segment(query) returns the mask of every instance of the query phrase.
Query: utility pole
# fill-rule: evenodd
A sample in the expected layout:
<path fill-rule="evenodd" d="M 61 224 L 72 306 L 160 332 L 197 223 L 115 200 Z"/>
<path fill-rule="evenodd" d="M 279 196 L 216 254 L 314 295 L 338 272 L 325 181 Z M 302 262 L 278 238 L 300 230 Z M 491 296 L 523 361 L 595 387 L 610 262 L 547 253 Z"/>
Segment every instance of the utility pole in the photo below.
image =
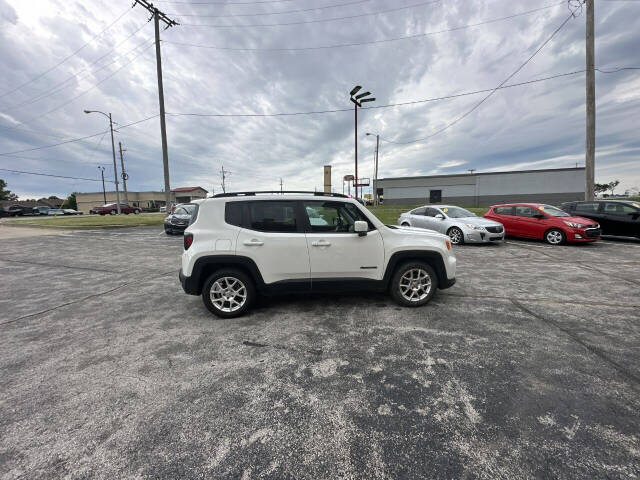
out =
<path fill-rule="evenodd" d="M 225 182 L 226 176 L 230 174 L 232 172 L 226 171 L 225 170 L 223 164 L 221 169 L 222 181 L 221 186 L 224 194 L 225 192 L 226 194 L 226 187 Z"/>
<path fill-rule="evenodd" d="M 104 205 L 106 205 L 107 204 L 106 193 L 104 177 L 104 172 L 105 168 L 101 166 L 98 166 L 98 168 L 101 172 L 102 181 L 103 191 Z"/>
<path fill-rule="evenodd" d="M 157 70 L 158 92 L 159 98 L 160 120 L 161 134 L 163 157 L 164 179 L 165 203 L 168 209 L 170 202 L 170 182 L 169 173 L 168 152 L 166 130 L 165 110 L 164 99 L 162 73 L 159 22 L 161 21 L 166 25 L 165 29 L 179 24 L 168 18 L 166 14 L 157 9 L 154 5 L 146 0 L 135 0 L 134 5 L 140 4 L 152 14 L 154 20 L 155 34 L 155 43 Z"/>
<path fill-rule="evenodd" d="M 123 182 L 124 199 L 126 204 L 128 204 L 129 200 L 128 199 L 128 194 L 127 190 L 126 181 L 128 179 L 128 175 L 125 170 L 123 156 L 123 151 L 127 151 L 122 149 L 122 145 L 120 141 L 119 143 L 119 148 L 121 163 L 121 175 Z"/>
<path fill-rule="evenodd" d="M 280 190 L 282 194 L 283 191 L 283 181 L 281 177 L 280 179 Z"/>
<path fill-rule="evenodd" d="M 585 169 L 586 175 L 585 196 L 585 200 L 589 201 L 594 200 L 595 164 L 595 140 L 596 128 L 595 83 L 595 58 L 594 49 L 595 45 L 594 34 L 594 0 L 586 0 L 587 11 L 586 18 L 586 118 L 586 148 Z"/>
<path fill-rule="evenodd" d="M 379 149 L 379 134 L 377 134 L 376 137 L 375 163 L 375 165 L 373 191 L 374 206 L 379 206 L 378 194 L 377 190 L 378 172 Z"/>
<path fill-rule="evenodd" d="M 116 160 L 114 139 L 113 132 L 113 124 L 112 117 L 111 113 L 106 113 L 101 111 L 93 110 L 84 110 L 85 114 L 95 113 L 99 113 L 109 119 L 109 123 L 111 135 L 112 151 L 114 171 L 114 175 L 116 194 L 116 204 L 117 214 L 121 214 L 119 191 L 119 186 L 117 170 Z"/>

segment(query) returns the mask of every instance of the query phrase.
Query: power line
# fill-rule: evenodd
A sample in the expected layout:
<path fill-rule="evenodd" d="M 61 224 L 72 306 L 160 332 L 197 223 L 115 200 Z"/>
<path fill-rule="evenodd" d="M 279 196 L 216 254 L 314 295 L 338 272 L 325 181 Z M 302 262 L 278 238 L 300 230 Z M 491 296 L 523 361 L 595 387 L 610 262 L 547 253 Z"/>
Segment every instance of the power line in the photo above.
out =
<path fill-rule="evenodd" d="M 13 156 L 14 154 L 45 149 L 51 148 L 92 138 L 102 135 L 110 131 L 106 130 L 94 134 L 81 137 L 69 139 L 58 143 L 25 149 L 16 151 L 0 153 L 0 156 Z M 121 129 L 136 125 L 142 123 L 159 116 L 159 114 L 158 114 L 127 124 L 118 126 L 119 129 Z"/>
<path fill-rule="evenodd" d="M 62 175 L 50 174 L 17 170 L 10 169 L 0 168 L 0 171 L 13 172 L 11 173 L 25 174 L 41 176 L 60 178 L 68 179 L 81 180 L 98 182 L 102 181 L 99 179 L 95 179 L 80 177 L 66 176 Z M 110 183 L 114 183 L 111 180 Z M 104 180 L 108 182 L 108 180 Z"/>
<path fill-rule="evenodd" d="M 96 39 L 98 38 L 127 14 L 132 9 L 128 8 L 119 16 L 99 33 L 93 37 L 76 50 L 56 64 L 27 81 L 8 91 L 0 95 L 0 99 L 10 94 L 15 92 L 41 78 L 58 67 L 77 54 Z"/>
<path fill-rule="evenodd" d="M 294 1 L 295 0 L 269 0 L 247 1 L 233 2 L 219 1 L 197 2 L 184 1 L 168 0 L 155 0 L 156 3 L 166 3 L 171 4 L 192 5 L 196 6 L 219 5 L 248 5 L 267 4 L 282 3 Z"/>
<path fill-rule="evenodd" d="M 346 16 L 293 22 L 264 24 L 239 24 L 231 25 L 209 24 L 190 24 L 184 23 L 181 25 L 196 27 L 225 28 L 246 27 L 261 27 L 284 26 L 318 23 L 329 22 L 341 20 L 358 18 L 399 11 L 442 2 L 442 0 L 432 0 L 428 1 L 400 7 L 396 7 L 375 12 L 370 12 Z"/>
<path fill-rule="evenodd" d="M 387 43 L 411 39 L 421 38 L 433 35 L 457 31 L 479 26 L 490 24 L 527 15 L 558 6 L 566 2 L 562 2 L 506 16 L 483 21 L 435 31 L 370 41 L 355 42 L 317 46 L 305 47 L 262 48 L 226 47 L 170 41 L 166 41 L 163 43 L 190 47 L 232 51 L 304 51 L 350 47 Z"/>
<path fill-rule="evenodd" d="M 181 17 L 192 17 L 215 18 L 247 17 L 268 16 L 290 14 L 321 10 L 332 8 L 342 7 L 365 3 L 372 0 L 356 0 L 353 1 L 337 4 L 302 9 L 282 11 L 280 12 L 255 13 L 243 14 L 215 15 L 188 14 L 174 13 L 170 13 L 166 14 Z"/>
<path fill-rule="evenodd" d="M 504 80 L 479 102 L 463 114 L 437 131 L 425 137 L 403 142 L 394 141 L 383 139 L 385 142 L 404 145 L 423 141 L 431 138 L 443 132 L 456 124 L 468 116 L 477 109 L 492 96 L 512 78 L 519 72 L 541 51 L 572 18 L 574 18 L 574 12 L 572 12 L 562 23 L 529 57 Z"/>
<path fill-rule="evenodd" d="M 91 66 L 96 64 L 110 54 L 117 48 L 139 32 L 146 24 L 145 22 L 133 32 L 107 52 L 64 80 L 60 82 L 32 97 L 22 102 L 3 109 L 6 112 L 11 111 L 17 108 L 34 103 L 50 96 L 66 88 L 61 86 L 78 77 L 80 73 L 88 70 Z M 136 47 L 116 57 L 110 62 L 101 66 L 96 70 L 93 71 L 94 74 L 104 69 L 117 61 L 117 60 L 134 51 L 146 42 L 144 42 Z M 86 78 L 87 75 L 80 78 Z"/>
<path fill-rule="evenodd" d="M 27 125 L 34 121 L 39 119 L 65 106 L 94 89 L 115 75 L 124 68 L 130 64 L 151 47 L 155 43 L 147 41 L 148 45 L 132 58 L 110 74 L 101 79 L 101 80 L 89 88 L 81 92 L 75 96 L 42 114 L 36 116 L 24 121 L 19 121 L 20 125 Z M 0 130 L 13 130 L 20 127 L 16 126 L 11 127 L 1 126 Z"/>

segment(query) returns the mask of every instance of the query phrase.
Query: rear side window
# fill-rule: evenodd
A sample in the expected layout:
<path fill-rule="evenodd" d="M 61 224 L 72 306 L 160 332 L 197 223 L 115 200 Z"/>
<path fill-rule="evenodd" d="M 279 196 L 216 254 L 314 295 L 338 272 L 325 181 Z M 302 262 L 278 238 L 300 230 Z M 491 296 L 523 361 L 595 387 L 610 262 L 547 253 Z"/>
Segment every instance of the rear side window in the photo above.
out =
<path fill-rule="evenodd" d="M 411 211 L 410 214 L 415 215 L 424 215 L 425 213 L 426 208 L 424 207 L 420 207 Z"/>
<path fill-rule="evenodd" d="M 509 206 L 510 207 L 498 207 L 494 208 L 494 213 L 500 215 L 514 215 L 514 211 L 513 213 L 514 208 Z"/>
<path fill-rule="evenodd" d="M 574 211 L 579 212 L 585 213 L 589 213 L 593 214 L 598 212 L 599 208 L 599 204 L 595 202 L 590 202 L 586 203 L 580 203 L 576 205 Z"/>
<path fill-rule="evenodd" d="M 225 206 L 225 222 L 228 224 L 237 226 L 242 227 L 242 218 L 243 202 L 228 202 Z"/>
<path fill-rule="evenodd" d="M 612 214 L 623 215 L 636 213 L 639 211 L 635 208 L 625 204 L 612 202 L 609 202 L 605 204 L 604 212 L 608 214 Z"/>
<path fill-rule="evenodd" d="M 281 232 L 285 233 L 298 231 L 298 226 L 296 216 L 296 204 L 292 201 L 259 201 L 259 202 L 249 202 L 249 228 L 254 230 L 268 232 Z"/>

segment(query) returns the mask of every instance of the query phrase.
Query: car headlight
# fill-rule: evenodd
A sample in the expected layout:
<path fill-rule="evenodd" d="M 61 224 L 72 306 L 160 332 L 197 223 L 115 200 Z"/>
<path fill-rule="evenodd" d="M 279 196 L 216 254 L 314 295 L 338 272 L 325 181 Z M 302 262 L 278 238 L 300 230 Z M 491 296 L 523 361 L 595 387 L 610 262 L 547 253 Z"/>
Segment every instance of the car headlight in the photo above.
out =
<path fill-rule="evenodd" d="M 470 224 L 464 224 L 469 228 L 475 230 L 484 230 L 484 227 L 476 225 Z"/>
<path fill-rule="evenodd" d="M 565 224 L 573 228 L 583 228 L 586 226 L 579 223 L 571 222 L 567 221 L 563 221 Z"/>

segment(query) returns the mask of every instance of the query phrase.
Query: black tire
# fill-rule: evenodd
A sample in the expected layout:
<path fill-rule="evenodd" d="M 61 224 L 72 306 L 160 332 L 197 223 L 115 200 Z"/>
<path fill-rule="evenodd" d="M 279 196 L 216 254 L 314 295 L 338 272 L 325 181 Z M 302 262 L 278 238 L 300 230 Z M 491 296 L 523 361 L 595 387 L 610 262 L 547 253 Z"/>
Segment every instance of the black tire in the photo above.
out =
<path fill-rule="evenodd" d="M 545 242 L 554 245 L 563 245 L 566 241 L 566 235 L 561 230 L 556 228 L 553 228 L 545 232 L 544 237 Z"/>
<path fill-rule="evenodd" d="M 452 244 L 456 245 L 460 245 L 464 244 L 464 235 L 461 229 L 457 227 L 451 227 L 447 232 Z"/>
<path fill-rule="evenodd" d="M 231 268 L 226 268 L 217 271 L 210 276 L 205 282 L 202 291 L 202 296 L 203 302 L 209 311 L 221 318 L 233 318 L 241 316 L 249 310 L 255 302 L 257 294 L 253 281 L 247 274 L 239 270 Z M 212 302 L 211 295 L 211 291 L 215 282 L 224 277 L 228 277 L 240 282 L 243 285 L 246 296 L 243 304 L 237 310 L 229 311 L 222 310 Z"/>
<path fill-rule="evenodd" d="M 432 267 L 427 263 L 419 261 L 412 261 L 400 265 L 393 274 L 390 285 L 390 294 L 396 303 L 402 306 L 409 307 L 419 307 L 424 305 L 429 302 L 434 295 L 438 287 L 438 279 Z M 405 275 L 412 270 L 418 270 L 423 271 L 429 276 L 430 282 L 430 287 L 426 295 L 422 298 L 410 300 L 404 296 L 401 290 L 401 281 Z M 421 295 L 420 290 L 416 294 Z"/>
<path fill-rule="evenodd" d="M 173 233 L 170 229 L 167 229 L 166 227 L 164 228 L 165 234 L 170 235 L 174 234 Z"/>

